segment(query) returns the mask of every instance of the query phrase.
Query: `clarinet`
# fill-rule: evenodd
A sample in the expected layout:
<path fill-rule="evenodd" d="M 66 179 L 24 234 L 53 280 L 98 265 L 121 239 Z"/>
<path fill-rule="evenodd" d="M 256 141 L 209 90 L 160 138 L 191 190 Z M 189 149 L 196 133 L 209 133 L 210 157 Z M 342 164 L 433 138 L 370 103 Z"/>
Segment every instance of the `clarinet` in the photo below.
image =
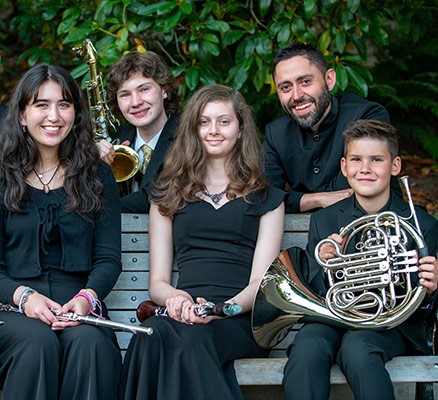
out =
<path fill-rule="evenodd" d="M 205 303 L 199 303 L 195 304 L 195 313 L 196 315 L 204 318 L 208 316 L 215 316 L 224 317 L 237 315 L 242 312 L 242 308 L 240 305 L 233 303 L 219 303 L 215 304 L 211 302 L 207 302 Z M 146 300 L 139 304 L 136 312 L 138 320 L 142 322 L 153 316 L 168 316 L 167 308 L 163 306 L 159 306 L 150 300 Z"/>

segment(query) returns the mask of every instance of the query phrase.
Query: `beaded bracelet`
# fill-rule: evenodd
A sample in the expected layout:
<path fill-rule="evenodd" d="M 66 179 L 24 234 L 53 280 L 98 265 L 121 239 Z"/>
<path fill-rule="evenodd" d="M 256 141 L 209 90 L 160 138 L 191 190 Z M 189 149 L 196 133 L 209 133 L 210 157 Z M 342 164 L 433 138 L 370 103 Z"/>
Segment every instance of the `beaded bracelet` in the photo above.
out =
<path fill-rule="evenodd" d="M 92 315 L 96 317 L 104 319 L 102 315 L 102 306 L 100 302 L 92 293 L 89 289 L 82 289 L 73 297 L 82 297 L 86 298 L 89 304 L 89 310 L 87 314 L 88 315 Z M 95 313 L 96 308 L 99 308 L 99 314 Z"/>
<path fill-rule="evenodd" d="M 25 312 L 24 307 L 25 303 L 27 302 L 30 295 L 34 293 L 36 293 L 36 291 L 29 287 L 25 287 L 21 292 L 18 299 L 18 308 L 20 313 L 24 313 Z"/>

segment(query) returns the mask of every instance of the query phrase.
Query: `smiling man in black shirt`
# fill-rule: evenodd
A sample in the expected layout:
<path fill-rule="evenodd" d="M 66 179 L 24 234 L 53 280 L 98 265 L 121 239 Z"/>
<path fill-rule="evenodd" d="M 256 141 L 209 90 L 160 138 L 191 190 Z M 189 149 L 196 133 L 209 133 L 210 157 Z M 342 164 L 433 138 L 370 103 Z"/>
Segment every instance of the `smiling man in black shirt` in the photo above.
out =
<path fill-rule="evenodd" d="M 344 94 L 338 97 L 332 96 L 330 92 L 336 84 L 336 72 L 332 69 L 328 69 L 323 54 L 314 46 L 309 44 L 295 43 L 278 51 L 274 60 L 273 75 L 280 102 L 286 115 L 267 125 L 263 146 L 265 154 L 265 173 L 268 180 L 274 186 L 288 190 L 286 201 L 286 211 L 290 213 L 306 212 L 325 207 L 350 196 L 352 192 L 345 178 L 340 171 L 340 160 L 343 153 L 344 141 L 342 133 L 351 122 L 361 119 L 370 119 L 389 122 L 389 115 L 384 107 L 353 94 Z M 393 189 L 400 194 L 400 188 L 396 180 L 392 184 Z"/>

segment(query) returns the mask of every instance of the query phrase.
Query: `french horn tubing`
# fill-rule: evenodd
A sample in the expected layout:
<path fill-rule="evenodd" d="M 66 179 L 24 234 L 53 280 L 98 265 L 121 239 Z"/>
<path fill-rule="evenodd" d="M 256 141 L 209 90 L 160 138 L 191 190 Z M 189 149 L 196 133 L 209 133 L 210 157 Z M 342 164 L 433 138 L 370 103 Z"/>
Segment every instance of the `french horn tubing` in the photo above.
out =
<path fill-rule="evenodd" d="M 407 219 L 389 211 L 371 215 L 367 215 L 353 221 L 339 233 L 347 239 L 343 249 L 331 239 L 325 239 L 319 242 L 314 250 L 316 262 L 324 269 L 328 283 L 328 288 L 325 298 L 315 294 L 306 283 L 299 269 L 303 254 L 301 249 L 291 248 L 283 251 L 274 261 L 268 269 L 261 280 L 253 306 L 252 317 L 252 329 L 255 340 L 262 348 L 270 348 L 280 342 L 287 334 L 291 326 L 309 321 L 326 323 L 345 327 L 365 329 L 390 329 L 400 324 L 409 318 L 420 305 L 426 295 L 426 288 L 418 283 L 414 284 L 411 274 L 418 271 L 418 260 L 429 253 L 419 226 L 407 178 L 402 176 L 401 180 L 407 192 L 411 214 Z M 336 249 L 337 257 L 326 260 L 319 258 L 319 249 L 326 243 L 331 243 Z M 342 250 L 354 247 L 355 252 L 345 254 Z M 416 249 L 410 250 L 412 239 Z M 408 222 L 412 217 L 415 227 Z"/>

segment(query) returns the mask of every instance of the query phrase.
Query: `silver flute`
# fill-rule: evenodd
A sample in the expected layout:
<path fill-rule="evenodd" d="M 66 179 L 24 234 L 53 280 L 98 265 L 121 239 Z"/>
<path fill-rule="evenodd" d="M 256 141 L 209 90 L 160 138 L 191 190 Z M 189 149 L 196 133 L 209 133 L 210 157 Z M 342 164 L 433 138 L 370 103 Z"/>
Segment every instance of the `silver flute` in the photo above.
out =
<path fill-rule="evenodd" d="M 77 314 L 73 312 L 65 313 L 61 313 L 59 309 L 55 308 L 51 308 L 52 313 L 54 314 L 59 321 L 70 322 L 79 322 L 97 326 L 109 327 L 114 329 L 118 329 L 136 334 L 139 333 L 143 333 L 149 335 L 153 335 L 153 329 L 149 327 L 131 325 L 104 319 L 92 316 L 88 316 Z M 19 309 L 9 304 L 0 303 L 0 311 L 13 312 L 20 313 Z M 0 321 L 0 326 L 4 322 Z"/>
<path fill-rule="evenodd" d="M 55 308 L 51 308 L 51 310 L 59 321 L 72 322 L 80 322 L 92 325 L 108 327 L 115 329 L 119 329 L 136 334 L 139 333 L 144 333 L 148 335 L 153 335 L 153 328 L 150 327 L 138 326 L 116 322 L 102 318 L 87 315 L 81 315 L 73 312 L 65 313 L 61 313 L 59 309 Z"/>

